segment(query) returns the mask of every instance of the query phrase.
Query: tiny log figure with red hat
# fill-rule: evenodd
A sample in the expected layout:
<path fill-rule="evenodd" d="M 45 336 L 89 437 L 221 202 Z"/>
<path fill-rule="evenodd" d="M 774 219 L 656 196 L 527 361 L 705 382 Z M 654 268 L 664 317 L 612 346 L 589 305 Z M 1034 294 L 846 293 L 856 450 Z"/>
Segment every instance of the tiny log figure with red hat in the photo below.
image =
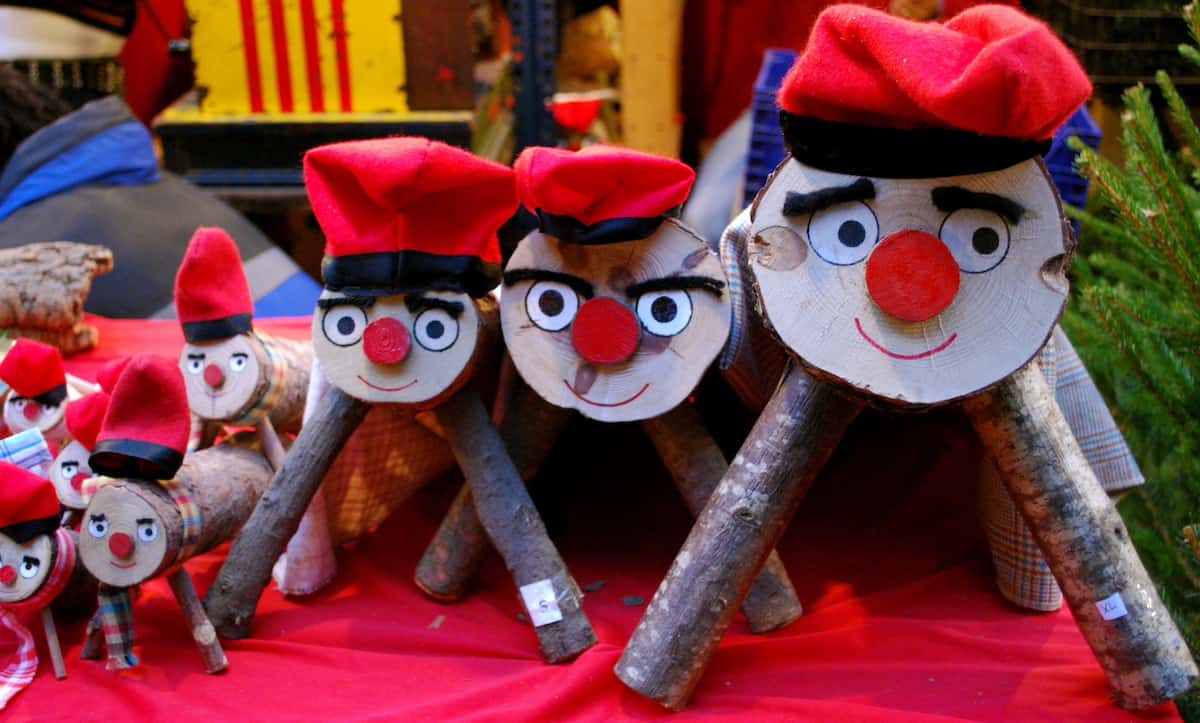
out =
<path fill-rule="evenodd" d="M 223 444 L 183 457 L 191 428 L 184 381 L 175 361 L 143 353 L 132 357 L 120 375 L 89 462 L 96 474 L 84 488 L 91 494 L 80 534 L 80 556 L 85 566 L 100 581 L 100 611 L 92 626 L 102 628 L 110 669 L 128 668 L 139 664 L 133 653 L 133 632 L 129 588 L 164 574 L 186 617 L 209 674 L 226 669 L 228 663 L 182 563 L 229 540 L 246 520 L 270 480 L 271 466 L 258 452 Z"/>
<path fill-rule="evenodd" d="M 731 310 L 721 263 L 705 241 L 673 217 L 690 192 L 695 172 L 679 161 L 609 146 L 592 146 L 577 152 L 548 148 L 527 148 L 514 164 L 520 201 L 538 216 L 540 226 L 519 244 L 505 271 L 501 315 L 506 346 L 518 372 L 543 401 L 603 422 L 641 421 L 693 513 L 698 513 L 728 465 L 687 398 L 722 348 L 730 328 Z M 475 566 L 452 552 L 474 536 L 465 528 L 473 516 L 468 497 L 461 495 L 418 567 L 417 581 L 441 600 L 466 587 L 460 578 Z M 802 609 L 778 557 L 772 556 L 743 607 L 754 632 L 774 630 L 795 620 Z M 553 437 L 555 430 L 530 426 L 529 418 L 544 420 L 546 416 L 513 407 L 522 398 L 515 393 L 500 431 L 530 437 Z M 509 440 L 510 451 L 532 448 L 529 440 Z"/>
<path fill-rule="evenodd" d="M 71 527 L 75 527 L 86 504 L 82 491 L 83 482 L 92 476 L 89 458 L 94 448 L 110 399 L 106 392 L 100 391 L 68 403 L 64 422 L 70 439 L 54 459 L 50 472 L 50 479 L 53 483 L 60 502 L 67 512 L 64 523 Z"/>
<path fill-rule="evenodd" d="M 206 600 L 211 617 L 221 633 L 243 638 L 275 562 L 335 455 L 362 420 L 372 402 L 432 410 L 474 494 L 480 518 L 519 587 L 547 660 L 558 663 L 575 657 L 597 640 L 582 608 L 582 594 L 560 558 L 470 380 L 487 335 L 482 300 L 499 281 L 501 259 L 496 230 L 517 210 L 512 170 L 424 138 L 391 138 L 329 145 L 309 151 L 304 162 L 309 196 L 328 241 L 323 268 L 325 287 L 314 318 L 314 346 L 319 367 L 333 385 L 305 426 L 260 504 L 236 541 Z"/>
<path fill-rule="evenodd" d="M 26 339 L 18 339 L 0 363 L 0 379 L 10 387 L 3 408 L 3 421 L 12 434 L 32 428 L 38 428 L 49 443 L 56 444 L 66 433 L 63 424 L 67 399 L 67 380 L 60 351 L 53 346 Z"/>
<path fill-rule="evenodd" d="M 0 461 L 0 627 L 18 638 L 15 659 L 0 669 L 0 709 L 32 680 L 37 670 L 38 660 L 34 638 L 18 617 L 26 612 L 41 611 L 43 626 L 56 677 L 62 679 L 66 674 L 51 607 L 79 614 L 81 606 L 86 608 L 88 597 L 94 604 L 95 580 L 85 570 L 76 553 L 78 540 L 77 534 L 59 525 L 59 506 L 53 485 L 44 479 L 15 465 Z"/>
<path fill-rule="evenodd" d="M 1095 477 L 1036 363 L 1031 362 L 1051 334 L 1068 296 L 1065 269 L 1075 244 L 1041 158 L 1054 131 L 1091 95 L 1090 83 L 1070 51 L 1041 24 L 1006 6 L 970 9 L 943 25 L 911 22 L 857 6 L 839 5 L 825 10 L 780 91 L 782 127 L 790 153 L 752 205 L 749 260 L 764 321 L 795 359 L 683 546 L 615 669 L 625 684 L 673 709 L 685 705 L 757 568 L 782 533 L 816 474 L 865 402 L 910 409 L 960 401 L 1056 577 L 1083 634 L 1108 677 L 1119 706 L 1144 708 L 1182 694 L 1197 678 L 1197 667 L 1131 544 L 1122 520 Z"/>

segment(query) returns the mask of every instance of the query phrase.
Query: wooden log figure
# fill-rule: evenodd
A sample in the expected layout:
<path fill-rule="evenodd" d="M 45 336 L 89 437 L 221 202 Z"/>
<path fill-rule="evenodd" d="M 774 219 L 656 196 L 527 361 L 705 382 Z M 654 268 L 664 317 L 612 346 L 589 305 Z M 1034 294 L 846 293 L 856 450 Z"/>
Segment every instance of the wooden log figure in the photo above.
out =
<path fill-rule="evenodd" d="M 0 379 L 10 388 L 3 402 L 3 420 L 10 433 L 17 433 L 32 428 L 39 429 L 48 443 L 57 444 L 66 434 L 64 419 L 68 393 L 67 378 L 59 350 L 52 346 L 27 339 L 18 339 L 0 362 Z"/>
<path fill-rule="evenodd" d="M 522 378 L 546 402 L 603 422 L 642 421 L 692 512 L 698 513 L 725 470 L 725 460 L 686 399 L 726 342 L 731 322 L 731 307 L 719 259 L 703 239 L 672 217 L 688 196 L 695 172 L 678 161 L 608 146 L 592 146 L 577 152 L 548 148 L 526 148 L 514 166 L 522 203 L 539 217 L 539 226 L 518 245 L 506 268 L 500 315 L 507 349 Z M 800 615 L 800 604 L 777 556 L 773 555 L 755 591 L 747 598 L 746 611 L 752 630 L 763 633 L 790 623 Z M 437 556 L 447 547 L 449 524 L 467 528 L 466 498 L 460 496 L 426 558 Z M 417 574 L 421 588 L 445 589 L 419 577 L 431 569 L 453 579 L 445 565 L 437 567 L 423 563 Z M 508 423 L 531 436 L 543 436 L 547 431 L 513 416 Z"/>
<path fill-rule="evenodd" d="M 758 566 L 775 543 L 818 471 L 864 401 L 906 410 L 965 400 L 966 411 L 1056 577 L 1077 622 L 1108 678 L 1118 705 L 1144 708 L 1184 693 L 1198 677 L 1197 667 L 1128 539 L 1123 523 L 1092 472 L 1040 372 L 1031 362 L 1051 333 L 1068 296 L 1065 269 L 1075 244 L 1040 156 L 1055 129 L 1090 95 L 1091 86 L 1074 56 L 1044 25 L 1009 7 L 989 6 L 968 10 L 943 25 L 925 25 L 848 4 L 825 9 L 779 93 L 784 133 L 790 153 L 752 206 L 751 267 L 763 320 L 800 364 L 790 368 L 683 546 L 615 669 L 625 684 L 673 709 L 685 705 Z M 955 63 L 909 62 L 914 47 L 925 48 L 921 58 L 956 58 Z"/>
<path fill-rule="evenodd" d="M 86 507 L 82 487 L 84 482 L 92 476 L 89 458 L 95 446 L 102 422 L 111 398 L 106 392 L 100 391 L 70 402 L 67 406 L 65 423 L 69 438 L 53 461 L 49 471 L 49 477 L 54 486 L 60 502 L 67 513 L 66 524 L 74 527 L 82 510 Z"/>
<path fill-rule="evenodd" d="M 582 594 L 555 549 L 470 380 L 484 334 L 484 315 L 478 303 L 499 280 L 500 253 L 495 231 L 518 207 L 511 170 L 422 137 L 334 144 L 310 151 L 305 158 L 306 181 L 315 212 L 327 236 L 323 291 L 314 320 L 314 349 L 321 368 L 333 386 L 304 428 L 242 533 L 238 536 L 208 596 L 207 608 L 220 633 L 243 637 L 271 570 L 338 449 L 362 420 L 370 404 L 387 403 L 432 410 L 473 492 L 484 527 L 504 558 L 522 594 L 546 659 L 555 663 L 573 658 L 597 640 L 582 608 Z"/>
<path fill-rule="evenodd" d="M 109 669 L 123 669 L 139 664 L 132 651 L 133 633 L 129 589 L 153 578 L 165 575 L 184 612 L 209 674 L 226 669 L 227 660 L 182 563 L 231 539 L 247 518 L 270 480 L 271 466 L 259 453 L 225 444 L 184 457 L 190 425 L 184 381 L 174 361 L 142 353 L 134 356 L 120 375 L 89 463 L 97 475 L 85 485 L 90 495 L 80 535 L 80 558 L 101 584 L 99 626 L 103 628 Z"/>

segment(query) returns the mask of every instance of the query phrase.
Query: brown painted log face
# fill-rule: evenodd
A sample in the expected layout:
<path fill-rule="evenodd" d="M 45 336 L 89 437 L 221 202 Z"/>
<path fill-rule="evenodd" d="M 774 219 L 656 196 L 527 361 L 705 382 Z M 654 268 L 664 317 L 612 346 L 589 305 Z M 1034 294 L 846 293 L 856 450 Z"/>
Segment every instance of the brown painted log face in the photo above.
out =
<path fill-rule="evenodd" d="M 1120 515 L 1096 479 L 1039 369 L 1031 363 L 990 391 L 964 404 L 972 421 L 1060 585 L 1076 621 L 1108 678 L 1118 705 L 1138 710 L 1174 698 L 1188 690 L 1200 674 L 1187 646 L 1165 607 L 1134 549 Z"/>
<path fill-rule="evenodd" d="M 295 443 L 233 544 L 227 558 L 206 597 L 205 606 L 211 621 L 219 633 L 230 638 L 246 638 L 257 603 L 269 581 L 272 567 L 298 526 L 303 513 L 337 453 L 362 421 L 370 407 L 369 403 L 352 397 L 334 385 L 326 394 L 312 418 L 303 428 Z"/>
<path fill-rule="evenodd" d="M 686 704 L 737 609 L 816 476 L 861 408 L 861 403 L 842 395 L 833 387 L 813 379 L 792 364 L 727 472 L 712 494 L 614 669 L 624 684 L 676 711 Z"/>

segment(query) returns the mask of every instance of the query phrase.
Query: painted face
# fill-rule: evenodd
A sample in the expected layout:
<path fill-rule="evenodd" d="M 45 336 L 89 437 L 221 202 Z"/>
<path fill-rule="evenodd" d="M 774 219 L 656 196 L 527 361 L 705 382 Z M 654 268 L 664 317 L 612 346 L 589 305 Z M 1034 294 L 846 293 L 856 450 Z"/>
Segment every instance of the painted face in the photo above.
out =
<path fill-rule="evenodd" d="M 719 261 L 703 241 L 674 220 L 667 220 L 648 240 L 586 247 L 562 242 L 536 231 L 521 242 L 508 264 L 500 314 L 506 345 L 520 374 L 540 396 L 556 406 L 576 409 L 589 418 L 610 422 L 644 420 L 664 413 L 684 401 L 723 346 L 731 327 L 731 307 Z"/>
<path fill-rule="evenodd" d="M 329 381 L 351 396 L 370 402 L 420 404 L 437 400 L 457 389 L 467 378 L 466 371 L 475 353 L 480 332 L 480 315 L 472 299 L 464 293 L 440 291 L 382 297 L 351 296 L 326 290 L 320 298 L 313 328 L 314 351 Z"/>
<path fill-rule="evenodd" d="M 166 534 L 162 524 L 153 508 L 139 496 L 119 484 L 102 486 L 93 497 L 85 511 L 80 534 L 79 552 L 84 565 L 100 582 L 119 587 L 128 587 L 150 578 L 162 564 L 167 548 Z"/>
<path fill-rule="evenodd" d="M 256 342 L 248 333 L 223 340 L 186 344 L 181 354 L 180 365 L 184 375 L 189 405 L 193 413 L 203 419 L 224 420 L 236 417 L 251 404 L 260 380 L 260 365 L 253 346 Z"/>
<path fill-rule="evenodd" d="M 808 365 L 871 394 L 912 404 L 933 404 L 967 396 L 1001 380 L 1030 360 L 1048 338 L 1066 300 L 1067 282 L 1064 273 L 1069 244 L 1057 195 L 1042 165 L 1033 159 L 994 173 L 921 180 L 869 179 L 824 172 L 788 159 L 756 204 L 749 256 L 768 321 L 785 344 Z"/>
<path fill-rule="evenodd" d="M 4 402 L 3 417 L 4 423 L 12 433 L 18 433 L 33 428 L 39 429 L 47 440 L 56 440 L 62 437 L 62 424 L 65 414 L 66 404 L 53 405 L 43 404 L 32 399 L 20 396 L 11 390 Z"/>
<path fill-rule="evenodd" d="M 59 452 L 52 465 L 50 472 L 50 478 L 54 485 L 59 501 L 66 507 L 72 509 L 83 509 L 86 505 L 81 495 L 82 483 L 92 475 L 88 461 L 91 452 L 77 441 L 73 440 Z"/>
<path fill-rule="evenodd" d="M 42 586 L 50 573 L 53 544 L 49 535 L 39 535 L 23 544 L 19 544 L 6 535 L 0 533 L 0 604 L 18 602 L 28 599 Z"/>

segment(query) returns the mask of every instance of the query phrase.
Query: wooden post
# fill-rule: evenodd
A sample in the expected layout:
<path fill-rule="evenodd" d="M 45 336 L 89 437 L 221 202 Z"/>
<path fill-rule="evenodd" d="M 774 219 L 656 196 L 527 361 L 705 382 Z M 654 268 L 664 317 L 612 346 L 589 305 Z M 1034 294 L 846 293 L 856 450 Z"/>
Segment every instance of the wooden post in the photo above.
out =
<path fill-rule="evenodd" d="M 1138 710 L 1176 697 L 1190 688 L 1200 674 L 1188 648 L 1136 553 L 1120 515 L 1097 480 L 1036 364 L 1030 363 L 991 390 L 965 402 L 965 408 L 1060 585 L 1076 621 L 1108 678 L 1118 705 Z"/>
<path fill-rule="evenodd" d="M 675 711 L 682 708 L 689 699 L 736 610 L 750 588 L 755 575 L 779 539 L 815 477 L 861 409 L 861 403 L 842 395 L 833 387 L 810 377 L 793 362 L 725 475 L 713 493 L 637 627 L 614 671 L 627 686 Z"/>
<path fill-rule="evenodd" d="M 187 572 L 182 567 L 168 576 L 168 582 L 172 591 L 184 612 L 193 638 L 204 660 L 206 672 L 212 674 L 224 671 L 228 666 L 228 662 L 214 629 L 205 612 Z"/>
<path fill-rule="evenodd" d="M 644 421 L 643 427 L 693 515 L 698 516 L 728 469 L 724 455 L 706 429 L 696 409 L 686 402 L 666 414 Z M 802 605 L 777 553 L 772 550 L 742 604 L 751 631 L 760 634 L 783 628 L 802 615 Z"/>
<path fill-rule="evenodd" d="M 461 391 L 433 411 L 446 432 L 447 439 L 469 485 L 479 517 L 521 591 L 539 640 L 543 657 L 550 663 L 568 662 L 596 643 L 596 636 L 582 608 L 582 593 L 553 545 L 498 432 L 492 424 L 473 386 Z M 529 606 L 532 597 L 539 597 L 542 605 L 558 611 L 559 620 L 539 624 L 539 612 Z M 539 587 L 545 594 L 537 595 Z"/>
<path fill-rule="evenodd" d="M 298 526 L 300 518 L 336 455 L 365 416 L 371 404 L 350 396 L 334 385 L 323 398 L 312 419 L 305 425 L 282 466 L 277 470 L 268 488 L 234 542 L 227 558 L 206 597 L 205 607 L 216 630 L 226 637 L 240 639 L 249 635 L 249 625 L 262 592 L 270 581 L 272 567 Z"/>
<path fill-rule="evenodd" d="M 256 425 L 256 432 L 263 449 L 264 455 L 276 471 L 281 468 L 286 457 L 286 452 L 270 419 L 265 418 Z"/>
<path fill-rule="evenodd" d="M 47 647 L 50 654 L 53 668 L 56 679 L 62 680 L 66 678 L 66 672 L 62 653 L 51 608 L 47 606 L 42 609 L 41 616 L 47 643 Z"/>

